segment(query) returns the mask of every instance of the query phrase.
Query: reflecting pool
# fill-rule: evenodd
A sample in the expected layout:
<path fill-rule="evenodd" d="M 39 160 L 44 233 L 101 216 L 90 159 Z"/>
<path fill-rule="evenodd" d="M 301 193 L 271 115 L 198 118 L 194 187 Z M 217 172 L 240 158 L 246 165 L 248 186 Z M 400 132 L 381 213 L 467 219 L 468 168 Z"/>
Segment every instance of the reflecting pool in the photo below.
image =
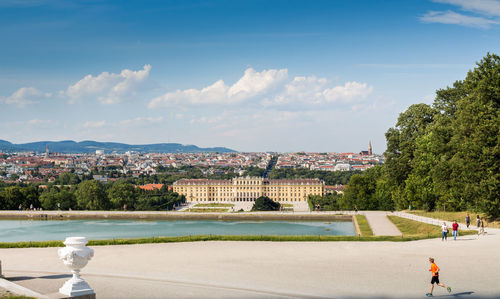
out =
<path fill-rule="evenodd" d="M 136 238 L 145 237 L 201 235 L 317 235 L 356 235 L 353 223 L 349 221 L 334 221 L 330 222 L 312 221 L 226 221 L 204 220 L 178 220 L 174 221 L 160 220 L 145 221 L 140 220 L 9 220 L 0 220 L 0 242 L 63 240 L 69 236 L 83 236 L 89 239 Z"/>

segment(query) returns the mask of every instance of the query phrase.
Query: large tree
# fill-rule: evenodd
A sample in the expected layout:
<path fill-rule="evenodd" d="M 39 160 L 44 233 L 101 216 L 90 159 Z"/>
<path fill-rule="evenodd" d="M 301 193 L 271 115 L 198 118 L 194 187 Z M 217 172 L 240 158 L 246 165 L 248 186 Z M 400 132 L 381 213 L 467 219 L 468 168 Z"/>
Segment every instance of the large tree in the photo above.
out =
<path fill-rule="evenodd" d="M 76 190 L 75 195 L 77 202 L 79 208 L 87 210 L 105 210 L 109 208 L 109 203 L 105 189 L 103 184 L 96 180 L 90 180 L 82 182 L 78 185 L 78 189 Z"/>
<path fill-rule="evenodd" d="M 133 185 L 124 181 L 118 181 L 109 188 L 107 192 L 109 200 L 113 208 L 117 209 L 121 209 L 126 204 L 128 209 L 133 210 L 135 203 L 137 199 L 137 193 Z"/>
<path fill-rule="evenodd" d="M 461 85 L 461 90 L 456 92 L 462 95 L 457 102 L 455 116 L 453 123 L 454 133 L 450 143 L 454 150 L 454 154 L 451 159 L 450 164 L 453 180 L 451 187 L 458 191 L 465 201 L 478 207 L 483 211 L 494 217 L 500 216 L 500 149 L 499 145 L 500 129 L 499 107 L 500 103 L 500 56 L 489 54 L 479 62 L 474 70 L 468 72 L 467 76 Z"/>
<path fill-rule="evenodd" d="M 393 200 L 398 208 L 407 208 L 411 203 L 405 195 L 405 182 L 413 169 L 413 160 L 415 156 L 415 151 L 417 147 L 417 140 L 425 135 L 428 131 L 429 125 L 432 124 L 437 114 L 437 110 L 425 104 L 415 104 L 410 106 L 407 110 L 400 114 L 395 128 L 391 128 L 386 132 L 387 148 L 385 153 L 387 173 L 392 185 L 394 186 L 392 193 Z"/>

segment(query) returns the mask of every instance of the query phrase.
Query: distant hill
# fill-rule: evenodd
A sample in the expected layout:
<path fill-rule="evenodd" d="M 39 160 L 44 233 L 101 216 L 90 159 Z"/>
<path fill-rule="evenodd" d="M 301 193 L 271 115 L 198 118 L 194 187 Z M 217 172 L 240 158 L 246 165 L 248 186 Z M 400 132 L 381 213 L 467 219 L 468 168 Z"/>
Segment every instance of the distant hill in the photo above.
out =
<path fill-rule="evenodd" d="M 142 153 L 187 153 L 210 152 L 237 152 L 234 150 L 223 147 L 203 148 L 193 145 L 184 145 L 176 143 L 165 143 L 138 145 L 131 145 L 122 143 L 87 141 L 77 142 L 69 140 L 67 141 L 43 141 L 20 144 L 14 144 L 4 140 L 0 140 L 0 152 L 12 152 L 21 151 L 46 152 L 46 146 L 48 146 L 50 152 L 67 153 L 95 153 L 96 150 L 104 150 L 105 153 L 113 153 L 111 152 L 123 153 L 129 151 L 134 151 Z"/>

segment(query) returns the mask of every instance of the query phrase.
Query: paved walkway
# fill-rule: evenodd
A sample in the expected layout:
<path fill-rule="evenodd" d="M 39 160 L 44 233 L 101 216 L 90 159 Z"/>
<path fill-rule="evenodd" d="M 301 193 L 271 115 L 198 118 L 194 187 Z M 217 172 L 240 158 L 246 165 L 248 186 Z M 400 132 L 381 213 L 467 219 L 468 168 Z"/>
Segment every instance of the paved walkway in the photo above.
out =
<path fill-rule="evenodd" d="M 361 212 L 366 216 L 368 222 L 375 236 L 399 236 L 402 234 L 399 230 L 387 217 L 388 212 L 382 211 L 365 211 Z"/>
<path fill-rule="evenodd" d="M 497 268 L 500 263 L 500 230 L 492 230 L 485 236 L 461 236 L 455 241 L 442 242 L 439 238 L 409 242 L 206 242 L 151 244 L 120 246 L 94 246 L 95 256 L 83 270 L 82 275 L 95 290 L 99 298 L 331 298 L 352 298 L 365 297 L 388 298 L 424 298 L 429 286 L 428 257 L 433 256 L 441 269 L 441 281 L 453 288 L 452 296 L 463 298 L 498 298 L 500 294 L 500 273 Z M 53 293 L 71 276 L 57 256 L 57 248 L 17 248 L 13 249 L 0 249 L 4 274 L 14 282 L 45 295 Z M 449 296 L 443 288 L 436 288 L 435 295 Z"/>

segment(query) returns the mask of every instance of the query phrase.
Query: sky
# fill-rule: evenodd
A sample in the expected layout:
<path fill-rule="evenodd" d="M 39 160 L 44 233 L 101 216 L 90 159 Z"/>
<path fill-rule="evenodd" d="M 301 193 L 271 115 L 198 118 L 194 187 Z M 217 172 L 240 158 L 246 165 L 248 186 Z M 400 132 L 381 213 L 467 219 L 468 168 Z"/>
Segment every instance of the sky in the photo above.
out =
<path fill-rule="evenodd" d="M 173 142 L 204 147 L 223 146 L 240 151 L 315 152 L 357 152 L 367 149 L 370 140 L 376 154 L 385 151 L 385 132 L 396 123 L 398 115 L 414 103 L 432 103 L 436 90 L 452 85 L 454 81 L 464 79 L 468 71 L 488 52 L 500 54 L 500 0 L 338 1 L 235 1 L 98 1 L 0 0 L 0 139 L 21 143 L 46 140 L 91 140 L 141 144 Z"/>

